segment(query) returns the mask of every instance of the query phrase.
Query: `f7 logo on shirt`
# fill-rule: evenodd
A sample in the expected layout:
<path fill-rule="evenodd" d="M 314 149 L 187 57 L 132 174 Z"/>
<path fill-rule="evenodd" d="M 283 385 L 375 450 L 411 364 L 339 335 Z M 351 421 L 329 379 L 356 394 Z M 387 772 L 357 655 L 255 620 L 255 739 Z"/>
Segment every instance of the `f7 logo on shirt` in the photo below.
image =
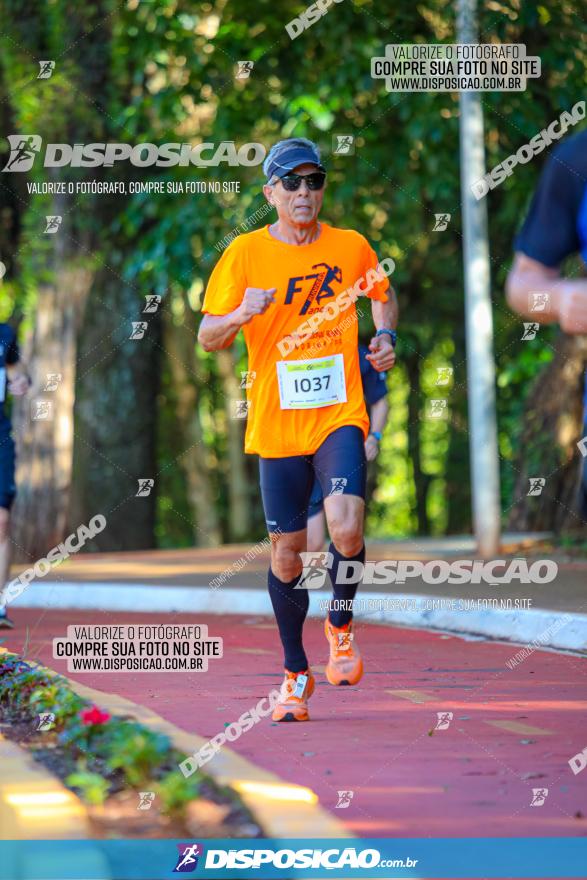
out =
<path fill-rule="evenodd" d="M 326 263 L 313 264 L 312 269 L 320 269 L 320 271 L 304 276 L 294 276 L 289 279 L 284 304 L 291 305 L 295 294 L 307 292 L 306 297 L 299 314 L 304 316 L 313 304 L 319 305 L 321 301 L 337 295 L 330 285 L 334 282 L 342 284 L 342 270 L 337 266 L 332 267 Z M 312 281 L 310 288 L 300 282 Z"/>

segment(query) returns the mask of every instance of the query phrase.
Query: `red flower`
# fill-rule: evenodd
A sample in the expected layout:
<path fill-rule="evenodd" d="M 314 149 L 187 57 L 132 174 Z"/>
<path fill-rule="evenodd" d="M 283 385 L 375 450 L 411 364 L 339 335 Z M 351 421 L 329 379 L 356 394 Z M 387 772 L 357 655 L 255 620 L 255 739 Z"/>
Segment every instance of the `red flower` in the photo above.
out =
<path fill-rule="evenodd" d="M 105 724 L 111 717 L 109 713 L 103 712 L 94 704 L 90 709 L 84 710 L 79 713 L 83 724 L 86 725 L 98 725 Z"/>

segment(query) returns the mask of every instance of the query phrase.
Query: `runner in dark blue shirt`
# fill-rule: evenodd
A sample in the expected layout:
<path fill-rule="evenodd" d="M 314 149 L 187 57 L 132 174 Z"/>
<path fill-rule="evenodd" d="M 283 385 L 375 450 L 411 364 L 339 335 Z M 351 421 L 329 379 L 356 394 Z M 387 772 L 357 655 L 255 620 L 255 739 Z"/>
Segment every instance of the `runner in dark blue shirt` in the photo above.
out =
<path fill-rule="evenodd" d="M 15 396 L 25 394 L 29 387 L 29 380 L 20 363 L 19 350 L 14 331 L 9 325 L 0 323 L 0 627 L 11 627 L 12 623 L 7 616 L 2 596 L 2 591 L 8 579 L 10 560 L 10 510 L 16 493 L 15 480 L 15 448 L 11 433 L 11 423 L 5 411 L 5 407 L 7 392 Z"/>
<path fill-rule="evenodd" d="M 587 265 L 587 130 L 565 140 L 549 157 L 532 200 L 528 215 L 515 242 L 516 257 L 507 282 L 507 294 L 510 307 L 537 323 L 558 322 L 565 332 L 571 334 L 587 334 L 587 278 L 565 279 L 560 276 L 560 265 L 566 257 L 579 252 Z M 583 461 L 580 505 L 583 517 L 587 519 L 587 456 Z M 583 437 L 587 437 L 587 393 L 585 393 L 585 408 Z"/>
<path fill-rule="evenodd" d="M 366 357 L 369 353 L 368 346 L 359 345 L 359 356 L 361 376 L 364 396 L 370 420 L 370 432 L 365 443 L 365 452 L 367 461 L 372 461 L 377 457 L 382 434 L 386 423 L 389 411 L 389 406 L 387 402 L 387 372 L 380 373 L 376 371 Z M 323 495 L 320 482 L 316 478 L 312 491 L 308 508 L 307 537 L 307 549 L 309 553 L 321 550 L 324 544 L 325 536 L 325 520 L 323 508 Z"/>

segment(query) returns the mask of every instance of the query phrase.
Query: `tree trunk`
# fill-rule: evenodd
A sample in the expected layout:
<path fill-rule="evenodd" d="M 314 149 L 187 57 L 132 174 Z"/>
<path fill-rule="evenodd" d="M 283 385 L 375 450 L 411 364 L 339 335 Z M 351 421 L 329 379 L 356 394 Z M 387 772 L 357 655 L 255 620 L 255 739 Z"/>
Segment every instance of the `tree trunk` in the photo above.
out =
<path fill-rule="evenodd" d="M 515 500 L 509 516 L 509 527 L 516 530 L 556 531 L 582 525 L 582 520 L 577 513 L 577 498 L 580 470 L 583 460 L 576 445 L 582 435 L 582 400 L 584 377 L 587 364 L 587 337 L 559 335 L 556 342 L 554 359 L 544 369 L 535 381 L 525 406 L 523 431 L 520 440 L 520 449 L 514 464 L 518 472 L 514 493 Z M 545 483 L 540 495 L 528 496 L 530 478 L 545 478 Z"/>
<path fill-rule="evenodd" d="M 23 347 L 23 360 L 27 363 L 33 384 L 29 394 L 15 401 L 14 414 L 14 434 L 17 444 L 17 481 L 18 491 L 13 513 L 14 560 L 22 562 L 43 556 L 64 537 L 67 524 L 72 474 L 72 454 L 74 439 L 73 410 L 77 344 L 77 335 L 92 275 L 88 268 L 76 267 L 68 227 L 69 199 L 64 196 L 56 196 L 51 211 L 64 217 L 59 231 L 52 235 L 54 274 L 54 284 L 40 287 L 38 294 L 35 325 L 31 335 Z"/>
<path fill-rule="evenodd" d="M 445 476 L 446 482 L 446 498 L 448 509 L 448 518 L 446 530 L 448 534 L 459 534 L 468 533 L 472 530 L 470 461 L 467 396 L 467 378 L 463 361 L 455 368 L 454 381 L 450 396 L 451 418 Z"/>
<path fill-rule="evenodd" d="M 144 315 L 145 298 L 106 267 L 97 274 L 88 299 L 84 324 L 79 341 L 78 376 L 75 401 L 76 439 L 74 454 L 74 491 L 70 523 L 73 528 L 99 513 L 106 517 L 107 527 L 87 547 L 93 550 L 123 550 L 153 548 L 157 487 L 156 454 L 156 404 L 159 385 L 160 313 Z M 132 324 L 145 321 L 148 325 L 143 337 L 131 339 Z"/>
<path fill-rule="evenodd" d="M 214 492 L 206 459 L 206 452 L 197 404 L 197 389 L 193 377 L 198 376 L 193 336 L 182 327 L 175 324 L 170 313 L 166 308 L 164 326 L 164 347 L 169 356 L 169 364 L 173 380 L 176 399 L 176 415 L 183 442 L 184 451 L 178 460 L 186 479 L 188 501 L 192 515 L 195 546 L 217 546 L 222 543 L 220 524 L 214 498 Z M 192 314 L 185 297 L 186 314 Z"/>
<path fill-rule="evenodd" d="M 110 266 L 120 267 L 133 244 L 119 232 L 115 240 L 108 240 L 111 221 L 124 207 L 119 201 L 100 196 L 82 201 L 91 222 L 77 204 L 80 198 L 70 194 L 53 198 L 49 212 L 63 217 L 59 230 L 45 239 L 44 218 L 33 199 L 28 213 L 29 227 L 38 231 L 41 244 L 19 258 L 39 292 L 33 333 L 25 350 L 35 382 L 32 393 L 17 409 L 15 430 L 21 450 L 17 477 L 19 488 L 13 533 L 21 558 L 38 557 L 99 511 L 107 516 L 108 526 L 87 549 L 127 549 L 153 546 L 156 485 L 150 495 L 136 497 L 138 478 L 155 479 L 155 415 L 158 380 L 158 316 L 149 321 L 149 334 L 141 341 L 128 341 L 131 320 L 140 320 L 144 300 L 127 286 Z M 77 6 L 57 0 L 45 14 L 27 3 L 13 23 L 18 39 L 9 41 L 11 55 L 5 60 L 12 75 L 30 76 L 31 59 L 56 59 L 56 89 L 47 86 L 37 132 L 48 142 L 58 140 L 73 144 L 118 140 L 120 128 L 104 107 L 116 107 L 116 97 L 127 101 L 128 85 L 112 65 L 112 0 Z M 56 391 L 43 391 L 48 373 L 62 374 Z M 36 165 L 26 177 L 43 183 L 47 173 Z M 110 265 L 92 281 L 96 255 Z M 91 171 L 75 175 L 75 179 L 98 179 L 102 174 Z M 54 168 L 48 172 L 60 181 L 69 176 Z M 78 356 L 77 335 L 82 322 L 81 360 Z M 68 83 L 80 92 L 72 98 Z M 53 404 L 52 418 L 47 411 L 49 403 Z M 69 47 L 63 64 L 63 46 Z M 50 271 L 50 283 L 43 282 Z M 31 418 L 31 402 L 36 412 Z"/>
<path fill-rule="evenodd" d="M 244 398 L 244 392 L 240 387 L 240 377 L 237 377 L 236 366 L 232 349 L 225 349 L 218 352 L 218 368 L 222 380 L 227 424 L 227 433 L 229 509 L 229 539 L 237 542 L 245 539 L 249 531 L 249 496 L 243 447 L 245 419 L 235 418 L 235 401 Z"/>
<path fill-rule="evenodd" d="M 407 355 L 405 361 L 410 387 L 408 398 L 408 423 L 407 427 L 408 439 L 408 452 L 412 462 L 416 499 L 416 506 L 417 528 L 418 534 L 429 534 L 429 521 L 426 506 L 430 477 L 422 472 L 421 459 L 420 438 L 421 425 L 420 366 L 418 353 Z"/>

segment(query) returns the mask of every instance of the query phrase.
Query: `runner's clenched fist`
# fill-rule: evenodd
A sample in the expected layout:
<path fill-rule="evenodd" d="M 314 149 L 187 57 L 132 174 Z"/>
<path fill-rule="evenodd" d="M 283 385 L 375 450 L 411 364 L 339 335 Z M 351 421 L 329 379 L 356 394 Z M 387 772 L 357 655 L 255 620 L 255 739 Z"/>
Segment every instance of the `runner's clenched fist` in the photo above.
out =
<path fill-rule="evenodd" d="M 396 361 L 396 357 L 394 349 L 390 341 L 383 336 L 375 336 L 370 340 L 369 349 L 371 353 L 367 355 L 367 359 L 377 372 L 383 372 L 392 369 Z"/>
<path fill-rule="evenodd" d="M 264 288 L 247 287 L 241 304 L 239 310 L 241 318 L 244 324 L 248 323 L 252 318 L 265 312 L 271 303 L 275 302 L 274 298 L 277 288 L 263 289 Z"/>

